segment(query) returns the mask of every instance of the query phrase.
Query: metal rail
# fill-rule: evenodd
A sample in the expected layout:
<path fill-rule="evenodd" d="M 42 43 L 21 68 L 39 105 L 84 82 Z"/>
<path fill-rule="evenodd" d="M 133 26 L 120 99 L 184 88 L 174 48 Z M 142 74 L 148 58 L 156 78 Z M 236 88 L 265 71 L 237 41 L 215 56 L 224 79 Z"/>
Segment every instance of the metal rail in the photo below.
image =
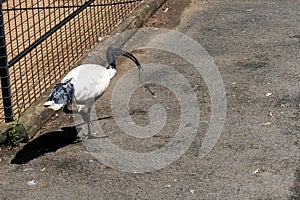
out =
<path fill-rule="evenodd" d="M 5 37 L 4 22 L 2 8 L 2 2 L 0 2 L 0 74 L 2 93 L 2 98 L 4 110 L 5 118 L 5 122 L 11 122 L 13 119 L 12 98 L 10 86 L 10 78 L 8 66 L 7 55 L 6 42 Z"/>
<path fill-rule="evenodd" d="M 19 106 L 22 105 L 22 112 L 24 111 L 57 81 L 86 54 L 86 52 L 96 45 L 98 37 L 106 34 L 120 22 L 132 9 L 138 5 L 142 0 L 125 0 L 117 2 L 114 0 L 106 0 L 104 4 L 102 0 L 78 0 L 77 3 L 70 1 L 63 5 L 57 5 L 50 1 L 36 0 L 18 0 L 0 1 L 0 81 L 1 85 L 0 102 L 0 123 L 4 122 L 10 122 L 14 120 L 14 113 Z M 67 50 L 67 54 L 61 53 Z"/>

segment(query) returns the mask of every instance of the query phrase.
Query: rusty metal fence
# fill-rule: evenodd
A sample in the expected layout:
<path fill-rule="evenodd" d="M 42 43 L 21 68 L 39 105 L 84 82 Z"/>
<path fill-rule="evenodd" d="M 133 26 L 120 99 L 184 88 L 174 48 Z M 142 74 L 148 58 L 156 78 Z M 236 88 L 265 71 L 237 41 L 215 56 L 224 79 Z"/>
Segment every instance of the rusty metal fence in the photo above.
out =
<path fill-rule="evenodd" d="M 0 0 L 0 33 L 0 78 L 1 82 L 0 107 L 0 123 L 9 122 L 14 120 L 14 116 L 18 109 L 25 110 L 50 88 L 56 82 L 77 63 L 96 45 L 99 37 L 104 37 L 142 1 L 135 0 L 79 0 L 75 1 L 67 0 Z"/>

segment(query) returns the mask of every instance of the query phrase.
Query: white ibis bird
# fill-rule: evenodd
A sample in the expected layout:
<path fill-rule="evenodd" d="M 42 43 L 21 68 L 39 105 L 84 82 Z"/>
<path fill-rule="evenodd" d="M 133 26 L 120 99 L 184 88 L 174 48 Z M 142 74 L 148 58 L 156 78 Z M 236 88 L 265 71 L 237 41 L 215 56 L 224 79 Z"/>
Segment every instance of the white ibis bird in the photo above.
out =
<path fill-rule="evenodd" d="M 114 46 L 110 46 L 107 51 L 106 56 L 108 64 L 108 68 L 95 64 L 84 64 L 77 67 L 70 71 L 56 86 L 49 96 L 48 101 L 44 103 L 44 107 L 45 106 L 56 111 L 61 109 L 65 107 L 70 103 L 75 103 L 77 107 L 77 111 L 81 114 L 84 120 L 88 126 L 88 137 L 92 137 L 91 126 L 91 122 L 90 115 L 92 106 L 97 99 L 100 98 L 107 88 L 110 82 L 110 79 L 112 79 L 116 73 L 116 64 L 115 60 L 120 56 L 124 56 L 132 60 L 137 66 L 140 71 L 141 66 L 137 58 L 130 53 L 123 50 L 118 47 Z M 87 112 L 83 112 L 82 108 L 87 108 Z"/>

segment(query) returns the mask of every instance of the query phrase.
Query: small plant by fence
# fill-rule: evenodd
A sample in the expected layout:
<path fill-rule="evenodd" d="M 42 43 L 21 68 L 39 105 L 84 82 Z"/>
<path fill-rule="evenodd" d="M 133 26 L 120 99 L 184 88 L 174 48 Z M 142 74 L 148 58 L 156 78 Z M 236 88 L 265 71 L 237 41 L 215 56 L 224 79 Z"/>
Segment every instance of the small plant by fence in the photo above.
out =
<path fill-rule="evenodd" d="M 0 69 L 1 91 L 0 98 L 0 123 L 9 122 L 14 120 L 14 114 L 22 104 L 22 112 L 25 110 L 50 88 L 56 82 L 77 63 L 96 45 L 99 37 L 104 37 L 128 15 L 142 0 L 79 0 L 75 1 L 67 0 L 0 0 L 0 33 Z"/>

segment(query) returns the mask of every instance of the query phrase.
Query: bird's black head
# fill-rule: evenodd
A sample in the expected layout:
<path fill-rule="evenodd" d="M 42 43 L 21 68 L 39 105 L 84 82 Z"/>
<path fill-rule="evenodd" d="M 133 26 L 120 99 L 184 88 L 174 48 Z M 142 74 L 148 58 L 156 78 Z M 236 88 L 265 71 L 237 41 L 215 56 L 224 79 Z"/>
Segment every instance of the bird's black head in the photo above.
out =
<path fill-rule="evenodd" d="M 111 68 L 116 69 L 116 63 L 115 61 L 118 57 L 123 56 L 124 56 L 130 59 L 137 65 L 138 69 L 142 68 L 139 62 L 135 56 L 134 56 L 130 53 L 123 50 L 116 46 L 110 46 L 107 51 L 106 58 L 107 56 L 107 61 L 109 65 L 109 67 L 113 67 Z"/>

